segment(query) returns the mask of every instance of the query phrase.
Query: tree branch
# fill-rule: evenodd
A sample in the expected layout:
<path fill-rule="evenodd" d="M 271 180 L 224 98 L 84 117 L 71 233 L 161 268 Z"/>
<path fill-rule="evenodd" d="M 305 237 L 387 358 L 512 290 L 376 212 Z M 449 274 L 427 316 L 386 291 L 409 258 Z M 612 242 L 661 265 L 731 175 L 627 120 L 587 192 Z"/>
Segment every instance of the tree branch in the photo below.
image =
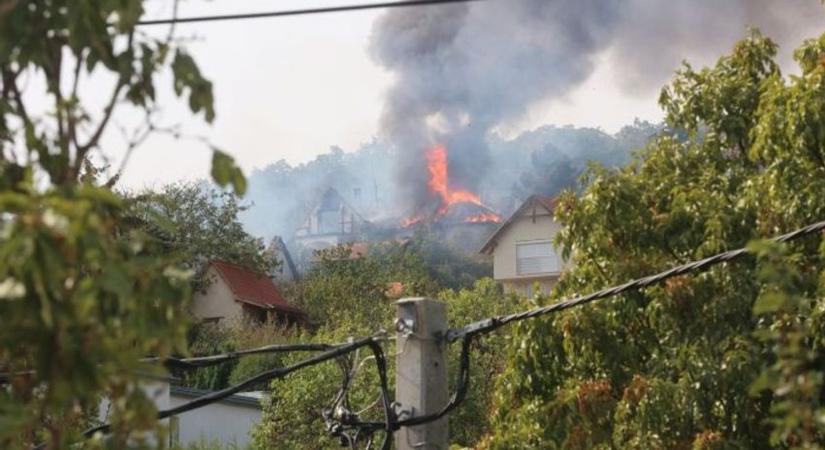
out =
<path fill-rule="evenodd" d="M 104 109 L 104 114 L 98 126 L 86 144 L 77 146 L 76 160 L 73 169 L 73 176 L 76 178 L 89 150 L 96 146 L 100 139 L 111 117 L 122 90 L 127 85 L 128 79 L 123 74 L 119 75 L 117 84 L 114 89 L 111 97 L 107 105 Z M 131 52 L 133 43 L 134 31 L 129 34 L 127 47 L 126 51 Z"/>
<path fill-rule="evenodd" d="M 74 70 L 74 77 L 70 97 L 72 107 L 68 115 L 68 128 L 69 138 L 77 150 L 80 146 L 77 139 L 77 118 L 75 109 L 77 108 L 77 94 L 79 87 L 79 83 L 83 61 L 85 60 L 84 52 L 82 49 L 76 56 L 76 64 Z"/>
<path fill-rule="evenodd" d="M 8 89 L 13 95 L 17 109 L 18 114 L 26 127 L 33 126 L 33 124 L 22 100 L 22 96 L 16 82 L 18 76 L 20 71 L 16 73 L 7 67 L 9 66 L 5 66 L 0 69 L 2 73 L 3 82 L 4 86 L 4 90 Z"/>
<path fill-rule="evenodd" d="M 58 143 L 61 153 L 64 154 L 68 162 L 69 154 L 69 141 L 67 135 L 67 126 L 65 123 L 64 108 L 65 102 L 62 93 L 61 85 L 62 71 L 62 50 L 63 43 L 59 42 L 56 49 L 52 44 L 52 39 L 47 39 L 46 44 L 49 55 L 43 67 L 47 80 L 47 89 L 52 93 L 55 103 L 55 114 L 57 121 L 58 139 Z"/>

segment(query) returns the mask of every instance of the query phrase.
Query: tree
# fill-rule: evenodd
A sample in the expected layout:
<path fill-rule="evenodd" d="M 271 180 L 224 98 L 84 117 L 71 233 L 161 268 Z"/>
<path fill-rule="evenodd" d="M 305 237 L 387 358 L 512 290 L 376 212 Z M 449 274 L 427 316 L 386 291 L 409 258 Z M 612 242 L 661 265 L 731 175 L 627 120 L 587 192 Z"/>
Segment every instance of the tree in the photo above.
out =
<path fill-rule="evenodd" d="M 246 209 L 237 194 L 227 191 L 219 191 L 204 183 L 189 182 L 166 185 L 156 192 L 146 191 L 136 196 L 133 205 L 134 213 L 148 233 L 157 235 L 164 243 L 168 251 L 179 256 L 187 268 L 195 273 L 193 281 L 195 289 L 201 289 L 208 281 L 203 277 L 206 264 L 215 258 L 241 265 L 261 273 L 268 273 L 277 267 L 271 255 L 264 252 L 264 246 L 262 240 L 247 234 L 237 216 Z"/>
<path fill-rule="evenodd" d="M 0 371 L 4 374 L 0 391 L 0 447 L 25 450 L 41 441 L 50 449 L 67 448 L 89 424 L 101 396 L 111 399 L 111 439 L 88 442 L 91 447 L 127 448 L 147 443 L 147 431 L 157 429 L 153 406 L 140 389 L 140 373 L 163 373 L 161 368 L 137 362 L 146 355 L 164 356 L 183 348 L 186 325 L 183 309 L 190 297 L 189 276 L 180 259 L 164 252 L 162 243 L 129 221 L 130 202 L 111 192 L 126 162 L 110 178 L 92 162 L 104 159 L 100 143 L 117 109 L 124 104 L 143 112 L 147 120 L 128 145 L 127 156 L 146 136 L 159 129 L 153 118 L 158 105 L 155 88 L 157 73 L 171 67 L 175 95 L 186 99 L 192 112 L 212 121 L 214 115 L 211 85 L 170 31 L 165 39 L 152 38 L 135 28 L 143 13 L 143 1 L 56 0 L 39 2 L 7 1 L 0 5 L 0 209 L 3 230 L 0 236 Z M 242 174 L 228 155 L 215 149 L 211 174 L 217 183 L 242 193 L 246 185 Z M 99 90 L 108 79 L 113 82 L 108 98 L 100 113 L 81 97 L 79 86 L 89 79 Z M 49 101 L 36 108 L 30 96 L 40 94 Z M 45 92 L 36 92 L 41 83 Z"/>
<path fill-rule="evenodd" d="M 485 442 L 485 448 L 646 449 L 823 448 L 822 370 L 825 366 L 822 332 L 825 280 L 820 237 L 788 245 L 749 244 L 759 258 L 717 267 L 702 274 L 671 279 L 663 285 L 514 326 L 506 367 L 497 389 L 492 429 Z M 595 167 L 585 174 L 586 189 L 581 196 L 565 193 L 556 214 L 565 226 L 557 242 L 574 264 L 547 301 L 603 288 L 725 250 L 743 246 L 756 238 L 774 235 L 825 217 L 825 122 L 821 121 L 825 110 L 825 37 L 807 42 L 795 53 L 803 75 L 784 79 L 774 61 L 776 45 L 755 31 L 709 69 L 695 70 L 686 64 L 660 97 L 670 128 L 685 130 L 686 140 L 660 135 L 620 171 Z"/>

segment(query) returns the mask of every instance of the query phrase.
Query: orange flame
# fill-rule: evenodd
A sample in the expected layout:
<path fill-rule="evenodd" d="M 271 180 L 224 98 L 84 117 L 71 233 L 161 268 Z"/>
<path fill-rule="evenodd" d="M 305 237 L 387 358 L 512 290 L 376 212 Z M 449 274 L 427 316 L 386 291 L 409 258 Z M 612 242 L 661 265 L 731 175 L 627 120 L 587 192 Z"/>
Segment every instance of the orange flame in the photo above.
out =
<path fill-rule="evenodd" d="M 482 205 L 480 198 L 475 194 L 471 192 L 462 190 L 451 190 L 449 184 L 449 170 L 445 146 L 438 145 L 427 151 L 426 156 L 430 178 L 428 186 L 431 191 L 438 194 L 441 198 L 442 204 L 438 211 L 438 214 L 445 214 L 449 207 L 457 203 L 472 203 L 478 205 Z"/>
<path fill-rule="evenodd" d="M 445 215 L 453 205 L 461 203 L 469 203 L 484 206 L 479 196 L 469 191 L 459 189 L 455 190 L 451 189 L 449 182 L 449 169 L 446 148 L 442 145 L 436 145 L 426 152 L 427 165 L 430 177 L 427 185 L 430 192 L 437 194 L 441 200 L 441 204 L 436 212 L 438 216 Z M 501 217 L 493 212 L 477 214 L 469 217 L 463 221 L 472 223 L 489 222 L 500 222 Z M 409 227 L 422 222 L 427 218 L 420 214 L 402 220 L 402 226 Z"/>
<path fill-rule="evenodd" d="M 501 218 L 500 216 L 494 213 L 481 213 L 466 218 L 463 222 L 472 223 L 479 223 L 496 222 L 494 223 L 500 222 Z"/>
<path fill-rule="evenodd" d="M 401 220 L 401 225 L 406 228 L 416 225 L 424 221 L 425 217 L 424 216 L 419 214 L 419 215 L 409 217 Z"/>

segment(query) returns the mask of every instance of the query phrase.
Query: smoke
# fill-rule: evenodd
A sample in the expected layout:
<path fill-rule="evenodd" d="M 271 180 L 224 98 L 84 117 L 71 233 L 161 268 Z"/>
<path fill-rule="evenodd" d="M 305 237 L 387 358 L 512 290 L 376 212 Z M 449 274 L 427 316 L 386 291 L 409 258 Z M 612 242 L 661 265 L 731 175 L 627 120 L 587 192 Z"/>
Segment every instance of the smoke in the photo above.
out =
<path fill-rule="evenodd" d="M 370 51 L 374 59 L 394 74 L 394 83 L 387 95 L 381 122 L 381 135 L 398 150 L 397 174 L 411 209 L 418 209 L 428 200 L 424 151 L 437 142 L 448 146 L 451 182 L 463 188 L 476 189 L 488 171 L 491 161 L 487 144 L 490 131 L 500 124 L 519 119 L 533 103 L 560 98 L 590 77 L 599 62 L 607 62 L 619 85 L 632 93 L 647 94 L 661 87 L 684 58 L 705 65 L 723 53 L 753 25 L 783 45 L 794 47 L 805 37 L 821 33 L 825 10 L 817 0 L 618 0 L 490 0 L 466 4 L 389 10 L 374 25 Z"/>

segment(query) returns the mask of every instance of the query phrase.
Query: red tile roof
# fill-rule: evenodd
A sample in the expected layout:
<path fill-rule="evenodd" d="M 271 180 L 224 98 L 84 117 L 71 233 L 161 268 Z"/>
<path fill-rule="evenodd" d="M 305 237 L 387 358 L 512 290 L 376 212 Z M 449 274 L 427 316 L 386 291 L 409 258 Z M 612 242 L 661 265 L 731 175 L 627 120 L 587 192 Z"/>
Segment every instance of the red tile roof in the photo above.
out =
<path fill-rule="evenodd" d="M 218 272 L 235 296 L 238 301 L 252 304 L 257 306 L 293 314 L 304 315 L 301 310 L 289 304 L 283 297 L 275 285 L 269 277 L 233 263 L 215 260 L 210 263 Z"/>

